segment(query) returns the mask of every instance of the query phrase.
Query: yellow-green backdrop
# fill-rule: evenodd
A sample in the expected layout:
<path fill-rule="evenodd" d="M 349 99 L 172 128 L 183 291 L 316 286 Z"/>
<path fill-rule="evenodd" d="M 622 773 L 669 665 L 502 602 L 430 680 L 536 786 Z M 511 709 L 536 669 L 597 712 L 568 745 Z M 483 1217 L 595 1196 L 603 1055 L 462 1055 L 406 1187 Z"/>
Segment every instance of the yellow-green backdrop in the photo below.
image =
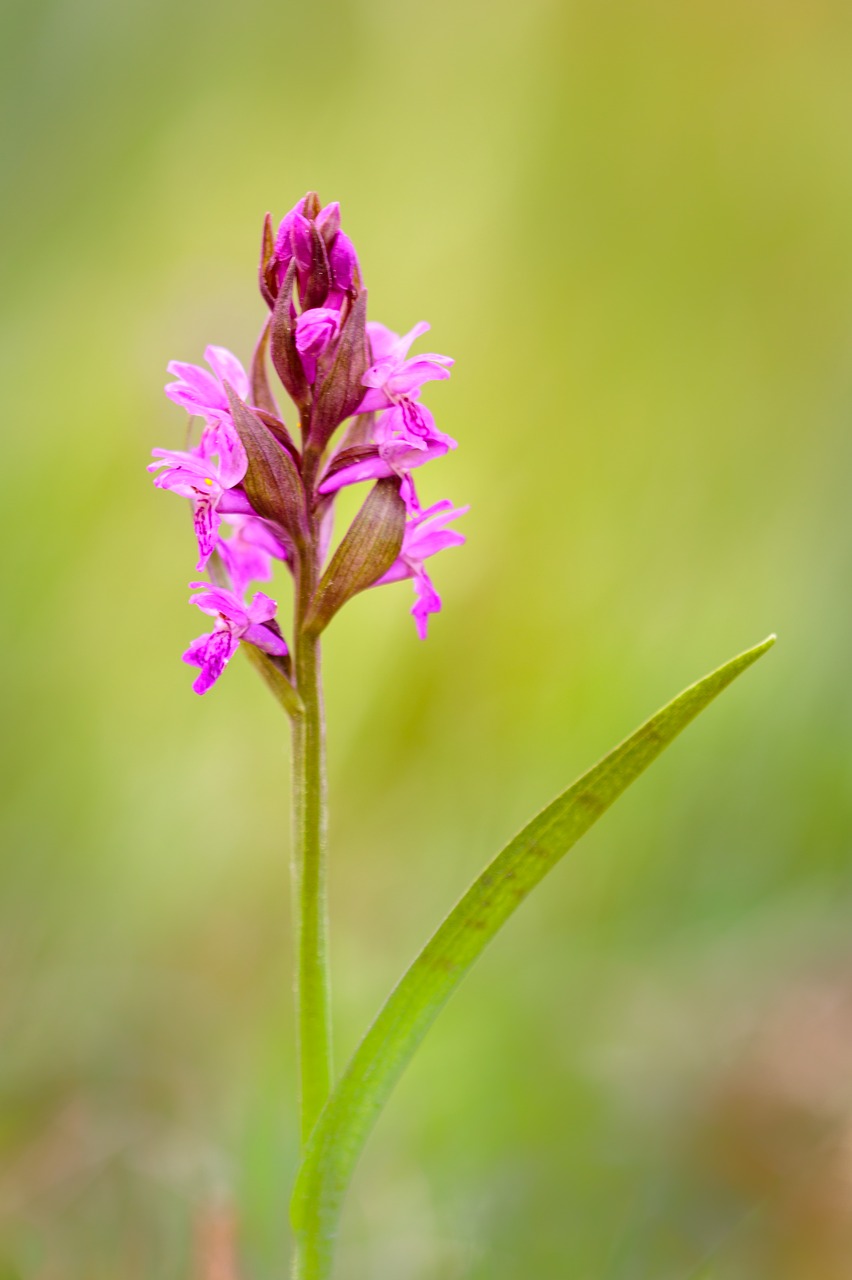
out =
<path fill-rule="evenodd" d="M 197 361 L 209 341 L 248 357 L 264 309 L 254 283 L 262 214 L 283 214 L 308 187 L 340 202 L 370 290 L 371 314 L 399 330 L 428 317 L 431 348 L 457 357 L 452 380 L 429 393 L 438 422 L 461 446 L 424 477 L 424 496 L 471 503 L 465 546 L 434 565 L 445 608 L 424 645 L 414 635 L 408 584 L 361 595 L 334 624 L 326 646 L 332 804 L 333 969 L 340 1059 L 453 896 L 533 810 L 689 680 L 775 629 L 781 641 L 593 831 L 499 939 L 436 1027 L 379 1125 L 353 1187 L 341 1235 L 340 1280 L 848 1280 L 852 964 L 849 434 L 852 402 L 852 9 L 842 0 L 332 0 L 315 4 L 278 0 L 7 0 L 2 23 L 2 632 L 0 938 L 0 1268 L 2 1280 L 184 1280 L 235 1226 L 244 1280 L 286 1275 L 286 1199 L 296 1154 L 289 956 L 287 737 L 283 716 L 241 659 L 209 697 L 195 698 L 179 654 L 200 626 L 186 602 L 194 551 L 185 509 L 144 474 L 151 446 L 180 447 L 185 422 L 161 391 L 168 359 Z"/>

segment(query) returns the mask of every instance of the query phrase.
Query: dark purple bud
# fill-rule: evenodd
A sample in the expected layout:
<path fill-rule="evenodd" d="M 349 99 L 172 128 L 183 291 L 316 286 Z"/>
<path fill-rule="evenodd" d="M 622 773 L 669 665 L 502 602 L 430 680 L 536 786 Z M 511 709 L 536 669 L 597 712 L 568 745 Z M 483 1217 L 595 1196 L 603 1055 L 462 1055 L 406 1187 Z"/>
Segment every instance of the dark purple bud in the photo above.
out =
<path fill-rule="evenodd" d="M 332 355 L 323 368 L 318 373 L 310 432 L 310 443 L 317 452 L 321 452 L 337 427 L 356 410 L 364 397 L 365 390 L 362 380 L 370 362 L 370 356 L 366 333 L 367 290 L 362 290 L 355 300 L 342 326 L 337 345 L 329 349 Z"/>
<path fill-rule="evenodd" d="M 321 204 L 317 193 L 313 191 L 309 191 L 304 198 L 301 211 L 306 218 L 312 221 L 316 219 L 321 211 Z"/>
<path fill-rule="evenodd" d="M 329 252 L 329 262 L 332 278 L 332 286 L 334 290 L 351 295 L 355 288 L 360 287 L 361 281 L 360 269 L 358 259 L 351 241 L 343 232 L 339 232 Z"/>
<path fill-rule="evenodd" d="M 387 572 L 398 557 L 402 546 L 406 517 L 405 506 L 399 494 L 400 479 L 394 477 L 378 480 L 335 552 L 317 588 L 305 624 L 305 629 L 315 634 L 322 631 L 337 611 L 353 596 L 369 587 Z"/>
<path fill-rule="evenodd" d="M 264 221 L 259 269 L 259 284 L 261 293 L 270 308 L 273 307 L 278 290 L 277 273 L 275 258 L 275 237 L 271 215 L 267 213 Z"/>
<path fill-rule="evenodd" d="M 298 545 L 303 542 L 307 532 L 307 517 L 304 488 L 299 473 L 289 452 L 275 439 L 266 425 L 240 398 L 226 381 L 225 387 L 235 428 L 246 451 L 248 466 L 242 485 L 251 505 L 256 514 L 281 526 Z"/>
<path fill-rule="evenodd" d="M 328 295 L 331 285 L 331 272 L 325 243 L 316 223 L 310 223 L 310 261 L 303 287 L 300 273 L 300 290 L 303 308 L 309 310 L 322 306 Z"/>
<path fill-rule="evenodd" d="M 270 345 L 272 361 L 278 375 L 287 392 L 303 414 L 310 400 L 310 390 L 295 340 L 297 316 L 292 301 L 292 294 L 296 272 L 296 262 L 292 260 L 277 298 L 270 322 Z"/>
<path fill-rule="evenodd" d="M 268 381 L 266 362 L 271 322 L 269 318 L 264 324 L 253 354 L 250 372 L 250 382 L 251 400 L 255 408 L 261 408 L 280 418 L 280 412 Z"/>

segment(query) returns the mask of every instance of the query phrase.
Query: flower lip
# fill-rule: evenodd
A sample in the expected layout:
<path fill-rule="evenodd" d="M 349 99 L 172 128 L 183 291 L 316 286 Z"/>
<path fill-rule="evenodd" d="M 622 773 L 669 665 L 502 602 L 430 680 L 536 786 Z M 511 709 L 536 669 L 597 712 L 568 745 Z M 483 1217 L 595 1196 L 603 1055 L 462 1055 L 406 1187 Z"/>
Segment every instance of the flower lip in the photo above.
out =
<path fill-rule="evenodd" d="M 277 608 L 276 602 L 262 592 L 256 592 L 248 604 L 236 592 L 201 581 L 191 583 L 190 588 L 197 593 L 190 598 L 190 602 L 215 619 L 213 631 L 193 641 L 182 657 L 187 664 L 199 667 L 200 672 L 193 684 L 194 692 L 204 694 L 216 683 L 242 640 L 254 645 L 272 656 L 283 657 L 288 653 L 288 646 L 273 622 Z"/>

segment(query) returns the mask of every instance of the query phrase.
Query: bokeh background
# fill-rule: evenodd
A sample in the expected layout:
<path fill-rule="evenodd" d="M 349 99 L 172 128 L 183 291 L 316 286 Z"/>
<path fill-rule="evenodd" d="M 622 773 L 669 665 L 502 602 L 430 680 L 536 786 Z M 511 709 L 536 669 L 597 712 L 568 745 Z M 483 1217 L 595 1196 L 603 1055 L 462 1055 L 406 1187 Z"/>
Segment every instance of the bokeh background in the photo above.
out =
<path fill-rule="evenodd" d="M 397 975 L 459 892 L 528 815 L 683 685 L 775 629 L 781 640 L 606 817 L 506 929 L 432 1032 L 374 1133 L 347 1204 L 339 1258 L 340 1280 L 845 1280 L 852 1275 L 852 952 L 849 433 L 852 405 L 852 12 L 845 0 L 329 0 L 321 5 L 267 0 L 7 0 L 2 10 L 2 628 L 0 936 L 0 1277 L 5 1280 L 275 1280 L 287 1273 L 287 1195 L 296 1157 L 290 996 L 286 723 L 247 663 L 236 660 L 215 693 L 198 700 L 178 656 L 200 625 L 185 603 L 194 550 L 183 504 L 154 490 L 144 469 L 152 445 L 179 447 L 185 422 L 161 391 L 168 359 L 198 360 L 211 340 L 248 357 L 263 311 L 254 276 L 262 213 L 283 214 L 309 186 L 342 203 L 379 319 L 400 330 L 428 316 L 431 346 L 458 358 L 452 381 L 429 390 L 429 404 L 461 448 L 424 475 L 424 496 L 470 503 L 467 546 L 435 564 L 446 607 L 422 646 L 409 619 L 408 583 L 359 597 L 334 625 L 326 646 L 332 799 L 334 972 L 338 1053 L 342 1061 Z"/>

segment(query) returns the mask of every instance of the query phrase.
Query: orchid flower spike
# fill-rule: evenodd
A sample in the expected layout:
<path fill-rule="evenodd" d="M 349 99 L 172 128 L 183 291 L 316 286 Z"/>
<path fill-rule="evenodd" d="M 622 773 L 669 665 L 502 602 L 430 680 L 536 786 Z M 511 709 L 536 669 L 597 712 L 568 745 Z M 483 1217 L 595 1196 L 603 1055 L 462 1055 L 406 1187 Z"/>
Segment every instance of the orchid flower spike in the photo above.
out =
<path fill-rule="evenodd" d="M 289 689 L 278 683 L 279 700 L 292 715 L 300 703 L 290 664 L 276 661 L 288 655 L 271 598 L 260 592 L 246 596 L 251 584 L 269 582 L 276 562 L 285 563 L 298 584 L 313 583 L 311 592 L 296 592 L 296 635 L 317 635 L 352 596 L 370 586 L 411 577 L 415 591 L 414 616 L 418 634 L 425 639 L 430 615 L 441 610 L 441 600 L 424 565 L 436 552 L 465 541 L 450 523 L 467 510 L 442 501 L 422 510 L 414 483 L 415 472 L 456 447 L 456 441 L 440 429 L 422 399 L 427 383 L 449 379 L 453 358 L 433 352 L 411 355 L 413 344 L 430 330 L 423 320 L 402 335 L 367 317 L 367 296 L 356 251 L 342 228 L 339 203 L 322 204 L 310 191 L 276 224 L 266 215 L 261 246 L 259 287 L 269 311 L 249 371 L 232 352 L 219 345 L 205 348 L 206 367 L 173 360 L 165 395 L 203 423 L 198 444 L 180 449 L 155 449 L 150 467 L 156 485 L 191 502 L 200 571 L 210 565 L 216 583 L 195 583 L 192 603 L 215 618 L 213 631 L 193 642 L 183 659 L 200 670 L 193 686 L 200 694 L 210 689 L 243 639 L 275 660 Z M 364 504 L 334 550 L 330 548 L 337 491 L 363 481 L 375 482 Z M 296 406 L 301 440 L 289 434 L 269 380 L 270 365 Z"/>
<path fill-rule="evenodd" d="M 194 640 L 183 655 L 183 662 L 201 668 L 193 684 L 196 694 L 205 694 L 217 681 L 243 639 L 273 656 L 286 656 L 288 648 L 274 620 L 278 604 L 262 592 L 257 592 L 248 605 L 233 591 L 212 586 L 204 581 L 189 584 L 197 594 L 190 598 L 190 602 L 215 619 L 214 630 Z"/>

